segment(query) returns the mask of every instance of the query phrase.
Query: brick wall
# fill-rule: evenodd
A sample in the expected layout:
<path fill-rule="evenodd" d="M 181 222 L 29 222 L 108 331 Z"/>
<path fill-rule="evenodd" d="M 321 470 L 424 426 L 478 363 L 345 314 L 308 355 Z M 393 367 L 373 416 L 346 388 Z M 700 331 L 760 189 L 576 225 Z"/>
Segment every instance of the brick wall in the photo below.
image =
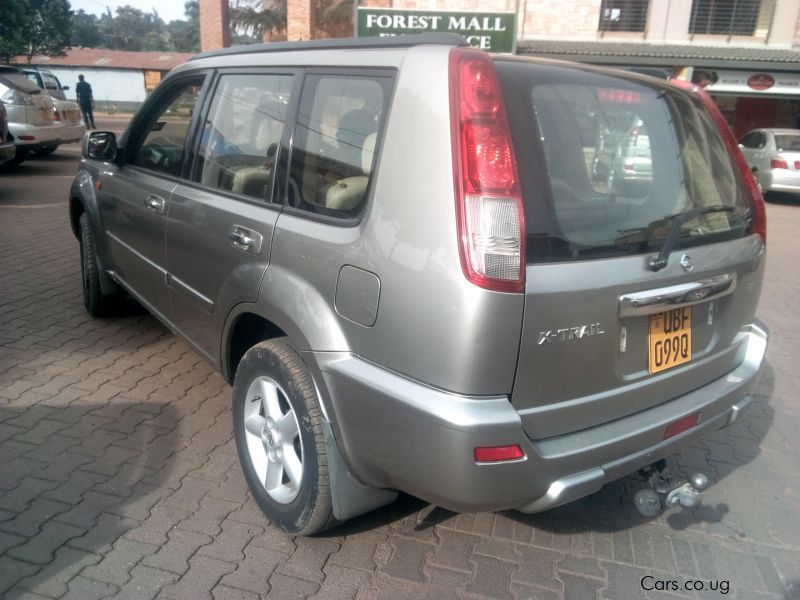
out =
<path fill-rule="evenodd" d="M 231 45 L 229 23 L 228 0 L 199 0 L 200 20 L 200 34 L 201 50 L 204 51 L 228 47 Z"/>

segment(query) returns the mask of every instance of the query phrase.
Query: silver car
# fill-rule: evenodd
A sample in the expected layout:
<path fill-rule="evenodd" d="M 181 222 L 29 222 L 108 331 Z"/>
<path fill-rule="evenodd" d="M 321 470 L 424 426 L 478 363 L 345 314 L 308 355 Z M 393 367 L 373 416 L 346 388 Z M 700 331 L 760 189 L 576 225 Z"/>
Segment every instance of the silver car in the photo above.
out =
<path fill-rule="evenodd" d="M 233 383 L 233 429 L 244 475 L 265 515 L 288 532 L 310 534 L 392 501 L 399 489 L 456 512 L 507 509 L 537 512 L 594 493 L 607 482 L 643 469 L 655 488 L 644 486 L 635 503 L 646 515 L 671 504 L 695 505 L 706 482 L 702 473 L 685 482 L 665 471 L 662 459 L 735 420 L 748 405 L 764 361 L 768 332 L 754 317 L 764 274 L 766 227 L 763 200 L 720 114 L 706 93 L 628 72 L 488 54 L 469 48 L 460 36 L 436 35 L 256 45 L 201 54 L 174 70 L 151 95 L 120 139 L 110 132 L 89 133 L 70 197 L 71 224 L 80 244 L 84 299 L 89 314 L 101 316 L 119 311 L 122 292 L 132 295 Z M 652 177 L 629 194 L 600 189 L 593 183 L 592 164 L 600 131 L 623 140 L 638 119 L 647 130 Z"/>
<path fill-rule="evenodd" d="M 52 154 L 60 144 L 80 142 L 86 130 L 78 103 L 67 99 L 64 92 L 69 90 L 69 86 L 62 86 L 60 81 L 52 72 L 37 68 L 26 68 L 22 70 L 27 77 L 52 98 L 54 103 L 53 120 L 60 127 L 59 132 L 60 139 L 58 143 L 53 143 L 37 148 L 36 153 L 42 155 Z"/>
<path fill-rule="evenodd" d="M 8 129 L 8 125 L 7 112 L 5 108 L 5 104 L 0 99 L 0 165 L 11 161 L 15 158 L 16 150 L 13 140 L 13 136 Z"/>
<path fill-rule="evenodd" d="M 61 142 L 60 128 L 53 121 L 54 104 L 53 100 L 16 68 L 0 66 L 0 99 L 4 102 L 8 117 L 8 127 L 15 140 L 15 157 L 6 164 L 12 165 L 21 163 L 31 153 Z"/>
<path fill-rule="evenodd" d="M 786 192 L 796 194 L 800 193 L 800 129 L 757 129 L 747 133 L 739 141 L 739 146 L 763 193 L 772 192 Z"/>

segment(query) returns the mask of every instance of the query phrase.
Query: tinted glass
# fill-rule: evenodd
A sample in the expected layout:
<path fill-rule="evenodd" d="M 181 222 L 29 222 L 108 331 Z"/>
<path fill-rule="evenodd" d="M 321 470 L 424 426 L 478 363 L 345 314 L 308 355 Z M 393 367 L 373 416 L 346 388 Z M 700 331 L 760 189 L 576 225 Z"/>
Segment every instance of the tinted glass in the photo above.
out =
<path fill-rule="evenodd" d="M 752 132 L 747 134 L 740 139 L 739 143 L 746 148 L 755 148 L 756 144 L 757 136 L 756 132 Z"/>
<path fill-rule="evenodd" d="M 696 101 L 660 82 L 601 74 L 582 70 L 505 61 L 496 62 L 510 118 L 511 133 L 517 147 L 526 214 L 528 261 L 571 260 L 651 252 L 660 248 L 669 230 L 672 217 L 693 209 L 720 205 L 733 207 L 733 211 L 706 214 L 684 223 L 676 247 L 685 247 L 745 235 L 748 223 L 748 205 L 740 179 L 709 116 Z"/>
<path fill-rule="evenodd" d="M 187 135 L 202 87 L 202 79 L 193 79 L 176 86 L 168 92 L 166 96 L 162 96 L 156 114 L 147 119 L 142 128 L 146 133 L 140 145 L 133 150 L 130 163 L 140 167 L 176 176 L 181 173 Z"/>
<path fill-rule="evenodd" d="M 779 134 L 775 135 L 776 147 L 779 152 L 786 151 L 800 151 L 800 133 L 796 134 Z"/>
<path fill-rule="evenodd" d="M 290 173 L 288 203 L 292 206 L 323 215 L 344 217 L 355 216 L 364 204 L 373 166 L 378 134 L 381 128 L 390 82 L 390 78 L 361 76 L 310 75 L 305 80 L 295 132 Z"/>
<path fill-rule="evenodd" d="M 282 136 L 290 99 L 293 75 L 251 75 L 225 75 L 221 77 L 215 91 L 211 106 L 203 127 L 194 179 L 207 186 L 260 199 L 267 197 Z"/>

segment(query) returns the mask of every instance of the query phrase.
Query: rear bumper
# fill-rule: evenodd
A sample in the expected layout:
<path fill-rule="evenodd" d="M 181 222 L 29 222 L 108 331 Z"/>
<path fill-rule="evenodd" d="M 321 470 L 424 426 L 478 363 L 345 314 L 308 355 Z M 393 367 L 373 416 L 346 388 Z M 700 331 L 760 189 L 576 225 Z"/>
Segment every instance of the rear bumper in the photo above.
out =
<path fill-rule="evenodd" d="M 15 137 L 17 145 L 34 148 L 38 146 L 47 145 L 54 143 L 60 143 L 61 140 L 60 125 L 30 125 L 26 123 L 9 123 L 9 129 Z M 24 138 L 34 138 L 32 139 L 22 139 Z"/>
<path fill-rule="evenodd" d="M 780 191 L 796 193 L 800 193 L 800 171 L 796 171 L 780 169 L 774 169 L 764 175 L 762 183 L 762 188 L 766 191 Z"/>
<path fill-rule="evenodd" d="M 583 497 L 600 489 L 603 485 L 673 453 L 707 433 L 731 424 L 747 406 L 763 365 L 769 335 L 761 324 L 753 324 L 743 331 L 747 348 L 743 362 L 730 373 L 692 392 L 652 408 L 603 425 L 554 438 L 532 441 L 524 433 L 520 417 L 505 396 L 475 398 L 446 393 L 400 376 L 348 353 L 313 353 L 313 361 L 321 373 L 327 393 L 327 405 L 342 456 L 355 477 L 370 486 L 400 489 L 445 508 L 457 511 L 514 509 L 535 513 Z M 515 462 L 479 464 L 474 461 L 474 447 L 520 444 L 527 457 Z M 664 441 L 664 428 L 671 422 L 700 411 L 699 425 Z"/>
<path fill-rule="evenodd" d="M 13 159 L 16 154 L 16 149 L 14 143 L 2 143 L 0 146 L 0 164 L 2 164 Z"/>
<path fill-rule="evenodd" d="M 84 123 L 80 122 L 77 124 L 65 125 L 61 125 L 60 128 L 61 143 L 67 143 L 80 142 L 85 134 L 86 130 Z"/>

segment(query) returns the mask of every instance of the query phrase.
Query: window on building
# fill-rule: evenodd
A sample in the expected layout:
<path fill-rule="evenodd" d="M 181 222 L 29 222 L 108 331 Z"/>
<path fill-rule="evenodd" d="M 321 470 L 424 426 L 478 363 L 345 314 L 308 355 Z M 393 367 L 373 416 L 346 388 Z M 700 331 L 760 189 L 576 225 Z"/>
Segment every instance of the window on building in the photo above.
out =
<path fill-rule="evenodd" d="M 772 15 L 775 5 L 775 0 L 694 0 L 690 20 L 689 33 L 696 34 L 751 36 L 765 35 L 771 24 Z"/>
<path fill-rule="evenodd" d="M 601 6 L 599 28 L 600 31 L 619 31 L 644 32 L 647 24 L 647 16 L 649 5 L 649 0 L 603 0 Z"/>

